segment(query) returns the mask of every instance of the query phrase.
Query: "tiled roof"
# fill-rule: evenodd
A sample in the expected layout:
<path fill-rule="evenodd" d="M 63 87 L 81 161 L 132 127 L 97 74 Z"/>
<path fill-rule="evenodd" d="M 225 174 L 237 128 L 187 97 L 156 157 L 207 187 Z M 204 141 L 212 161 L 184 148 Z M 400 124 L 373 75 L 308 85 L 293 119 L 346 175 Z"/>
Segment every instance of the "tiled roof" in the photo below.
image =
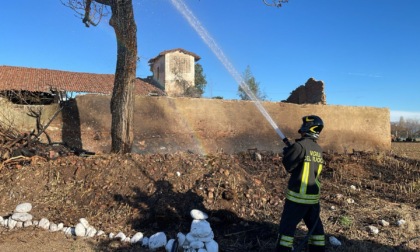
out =
<path fill-rule="evenodd" d="M 157 60 L 158 58 L 167 54 L 168 53 L 179 51 L 185 54 L 186 54 L 190 55 L 194 57 L 195 61 L 197 61 L 201 59 L 197 54 L 193 53 L 181 48 L 177 48 L 175 49 L 167 50 L 163 51 L 157 56 L 149 60 L 148 63 L 150 63 L 150 64 Z"/>
<path fill-rule="evenodd" d="M 10 66 L 0 66 L 0 90 L 25 90 L 33 92 L 50 92 L 52 87 L 58 91 L 81 92 L 108 94 L 112 94 L 114 83 L 114 74 L 101 74 L 74 72 L 55 70 Z M 136 77 L 135 88 L 135 95 L 147 95 L 152 92 L 158 93 L 160 95 L 165 94 L 162 90 Z"/>

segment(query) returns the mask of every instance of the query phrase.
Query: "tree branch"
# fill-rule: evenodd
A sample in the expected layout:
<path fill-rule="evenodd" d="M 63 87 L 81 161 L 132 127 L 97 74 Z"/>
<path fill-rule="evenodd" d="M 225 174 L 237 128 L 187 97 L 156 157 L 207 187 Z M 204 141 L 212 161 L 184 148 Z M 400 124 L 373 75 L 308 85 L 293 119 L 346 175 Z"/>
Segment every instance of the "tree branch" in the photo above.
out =
<path fill-rule="evenodd" d="M 289 1 L 287 0 L 270 0 L 273 3 L 269 3 L 267 2 L 268 0 L 262 0 L 265 5 L 273 7 L 278 7 L 278 8 L 282 7 L 282 3 L 286 3 Z"/>

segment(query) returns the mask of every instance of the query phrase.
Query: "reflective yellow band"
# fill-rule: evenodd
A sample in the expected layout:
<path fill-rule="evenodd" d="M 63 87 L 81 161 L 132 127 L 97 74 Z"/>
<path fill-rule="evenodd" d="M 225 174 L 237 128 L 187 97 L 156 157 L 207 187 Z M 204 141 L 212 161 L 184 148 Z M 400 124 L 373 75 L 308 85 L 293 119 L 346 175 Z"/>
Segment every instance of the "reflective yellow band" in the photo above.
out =
<path fill-rule="evenodd" d="M 305 204 L 315 204 L 319 202 L 320 195 L 318 194 L 302 194 L 294 192 L 290 190 L 287 190 L 286 194 L 286 198 L 291 201 L 298 203 Z"/>
<path fill-rule="evenodd" d="M 308 244 L 319 246 L 325 246 L 325 235 L 311 235 L 309 239 Z"/>
<path fill-rule="evenodd" d="M 282 235 L 279 243 L 282 246 L 292 248 L 293 244 L 294 237 L 286 236 L 287 235 Z"/>
<path fill-rule="evenodd" d="M 300 193 L 303 194 L 307 193 L 306 192 L 309 178 L 310 164 L 309 162 L 304 162 L 303 169 L 303 171 L 301 181 Z"/>

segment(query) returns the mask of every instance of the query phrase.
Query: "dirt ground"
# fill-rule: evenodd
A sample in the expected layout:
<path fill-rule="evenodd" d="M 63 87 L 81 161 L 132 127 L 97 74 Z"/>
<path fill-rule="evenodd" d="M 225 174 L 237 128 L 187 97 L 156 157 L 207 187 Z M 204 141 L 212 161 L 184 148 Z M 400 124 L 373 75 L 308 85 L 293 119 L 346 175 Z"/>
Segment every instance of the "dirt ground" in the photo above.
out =
<path fill-rule="evenodd" d="M 86 218 L 91 225 L 108 233 L 124 232 L 129 237 L 140 231 L 147 237 L 159 231 L 165 232 L 168 238 L 175 238 L 178 232 L 188 233 L 191 224 L 190 209 L 200 209 L 207 213 L 221 251 L 270 251 L 274 248 L 277 226 L 282 211 L 288 175 L 281 166 L 281 156 L 277 153 L 253 151 L 232 155 L 217 153 L 204 156 L 192 153 L 140 155 L 136 154 L 120 155 L 99 155 L 84 157 L 70 155 L 51 159 L 37 156 L 20 164 L 0 166 L 0 216 L 7 218 L 19 203 L 28 202 L 33 206 L 31 213 L 35 220 L 46 218 L 55 223 L 63 222 L 65 226 L 75 226 L 81 218 Z M 327 251 L 420 251 L 420 143 L 393 143 L 391 153 L 325 154 L 326 165 L 322 177 L 322 208 L 321 217 L 328 237 L 333 236 L 341 241 L 342 245 L 337 247 L 327 244 Z M 70 237 L 61 232 L 51 232 L 34 227 L 7 229 L 0 226 L 0 251 L 150 251 L 138 245 L 132 245 L 104 237 L 86 238 Z M 303 240 L 306 230 L 302 222 L 296 234 L 296 246 Z M 376 235 L 370 233 L 368 228 L 371 224 L 380 230 Z M 390 226 L 382 226 L 378 223 L 381 219 L 389 222 Z M 403 219 L 407 222 L 399 227 L 397 221 Z"/>

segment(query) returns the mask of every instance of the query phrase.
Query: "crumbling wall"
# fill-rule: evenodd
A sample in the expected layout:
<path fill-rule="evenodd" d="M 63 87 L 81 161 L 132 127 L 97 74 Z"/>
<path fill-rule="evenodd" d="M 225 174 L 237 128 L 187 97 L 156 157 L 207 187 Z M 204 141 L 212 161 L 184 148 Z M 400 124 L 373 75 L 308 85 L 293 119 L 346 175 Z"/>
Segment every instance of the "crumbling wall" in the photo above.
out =
<path fill-rule="evenodd" d="M 298 88 L 291 92 L 291 95 L 285 101 L 285 102 L 298 104 L 321 104 L 326 105 L 326 96 L 324 92 L 324 83 L 321 81 L 316 81 L 315 79 L 311 78 L 305 83 L 305 85 L 298 86 Z"/>
<path fill-rule="evenodd" d="M 157 97 L 136 97 L 135 106 L 133 151 L 139 153 L 171 153 L 179 151 L 190 151 L 205 154 L 221 151 L 228 153 L 235 153 L 252 149 L 280 152 L 284 146 L 280 138 L 252 101 Z M 306 104 L 302 105 L 279 102 L 262 102 L 262 104 L 285 135 L 292 139 L 300 137 L 297 131 L 301 123 L 301 116 L 312 114 L 319 115 L 324 121 L 325 127 L 319 140 L 320 145 L 327 151 L 339 152 L 390 150 L 391 146 L 390 135 L 390 114 L 388 108 L 336 106 Z M 104 152 L 110 152 L 111 146 L 110 125 L 111 127 L 110 96 L 86 95 L 77 97 L 74 105 L 77 109 L 66 109 L 60 117 L 55 118 L 48 130 L 49 135 L 54 141 L 59 142 L 63 139 L 72 140 L 74 145 L 78 143 L 85 149 L 99 153 Z M 55 109 L 51 108 L 50 115 Z M 79 127 L 74 123 L 79 122 Z"/>

